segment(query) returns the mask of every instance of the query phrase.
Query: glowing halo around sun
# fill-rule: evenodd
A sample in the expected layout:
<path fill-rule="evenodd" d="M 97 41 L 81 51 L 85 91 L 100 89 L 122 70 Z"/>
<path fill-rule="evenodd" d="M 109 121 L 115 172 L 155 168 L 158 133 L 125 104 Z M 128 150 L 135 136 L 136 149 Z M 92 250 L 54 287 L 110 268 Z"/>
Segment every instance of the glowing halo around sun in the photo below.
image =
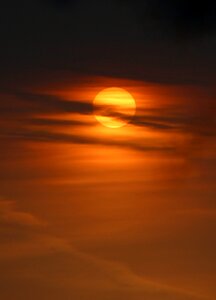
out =
<path fill-rule="evenodd" d="M 131 120 L 135 114 L 136 110 L 136 103 L 134 99 L 131 94 L 122 88 L 113 87 L 104 89 L 97 94 L 95 98 L 93 103 L 94 107 L 94 113 L 96 120 L 104 126 L 110 128 L 118 128 L 122 127 L 131 121 Z"/>

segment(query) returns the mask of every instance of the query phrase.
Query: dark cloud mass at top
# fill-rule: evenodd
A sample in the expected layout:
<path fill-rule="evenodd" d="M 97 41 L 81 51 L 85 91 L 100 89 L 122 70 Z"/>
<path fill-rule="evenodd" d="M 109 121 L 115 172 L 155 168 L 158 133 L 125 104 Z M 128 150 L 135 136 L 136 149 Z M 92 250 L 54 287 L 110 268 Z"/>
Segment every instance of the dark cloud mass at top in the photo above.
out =
<path fill-rule="evenodd" d="M 153 21 L 163 26 L 166 31 L 170 31 L 175 34 L 175 33 L 182 37 L 202 34 L 209 33 L 216 29 L 216 2 L 208 0 L 206 1 L 196 1 L 178 0 L 174 1 L 170 0 L 166 0 L 162 1 L 158 0 L 147 0 L 143 1 L 135 0 L 118 0 L 114 1 L 105 1 L 105 5 L 107 5 L 111 2 L 118 2 L 129 5 L 134 11 L 138 18 L 138 22 L 144 23 Z M 73 4 L 80 2 L 76 0 L 46 0 L 49 2 L 60 7 L 64 7 L 66 9 Z M 93 7 L 95 5 L 95 10 L 99 12 L 97 1 L 90 1 Z"/>
<path fill-rule="evenodd" d="M 78 0 L 47 0 L 45 1 L 51 4 L 57 5 L 58 7 L 62 7 L 64 8 L 70 6 L 72 4 L 74 4 L 78 2 Z"/>
<path fill-rule="evenodd" d="M 0 59 L 1 70 L 0 71 L 1 85 L 4 80 L 16 81 L 17 77 L 29 70 L 34 74 L 36 68 L 42 68 L 49 70 L 69 70 L 88 74 L 140 79 L 150 81 L 164 83 L 180 83 L 212 81 L 215 76 L 215 66 L 214 59 L 216 46 L 215 39 L 216 20 L 215 15 L 216 3 L 207 0 L 195 3 L 191 1 L 151 0 L 140 1 L 122 0 L 89 1 L 67 0 L 34 0 L 30 1 L 24 0 L 16 1 L 4 2 L 0 12 L 1 23 L 0 32 L 1 38 Z"/>
<path fill-rule="evenodd" d="M 162 1 L 158 0 L 135 1 L 127 0 L 119 0 L 123 3 L 127 3 L 133 6 L 137 13 L 142 23 L 146 23 L 146 18 L 164 26 L 165 30 L 170 31 L 175 34 L 175 33 L 182 37 L 202 34 L 209 33 L 216 29 L 216 2 L 208 0 L 206 1 L 198 1 L 176 0 L 178 1 L 166 0 Z"/>

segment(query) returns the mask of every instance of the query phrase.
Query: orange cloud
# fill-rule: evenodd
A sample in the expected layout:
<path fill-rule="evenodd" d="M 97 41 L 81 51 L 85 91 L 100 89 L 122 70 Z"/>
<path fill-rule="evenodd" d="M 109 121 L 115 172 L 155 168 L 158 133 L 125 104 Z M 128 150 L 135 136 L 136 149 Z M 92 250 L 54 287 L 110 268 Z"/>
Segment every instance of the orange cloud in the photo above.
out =
<path fill-rule="evenodd" d="M 15 224 L 19 225 L 30 226 L 41 226 L 45 225 L 45 222 L 39 219 L 33 215 L 27 212 L 23 212 L 16 209 L 15 204 L 13 201 L 0 201 L 0 221 L 2 222 Z"/>

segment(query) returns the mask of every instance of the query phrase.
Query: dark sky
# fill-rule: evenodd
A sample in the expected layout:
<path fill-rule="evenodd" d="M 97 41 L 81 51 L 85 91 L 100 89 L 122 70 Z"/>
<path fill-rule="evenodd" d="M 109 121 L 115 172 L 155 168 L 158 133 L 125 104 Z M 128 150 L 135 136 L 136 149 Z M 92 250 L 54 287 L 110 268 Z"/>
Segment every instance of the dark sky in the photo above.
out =
<path fill-rule="evenodd" d="M 189 82 L 193 81 L 204 82 L 210 82 L 215 76 L 215 52 L 216 48 L 215 27 L 215 4 L 209 1 L 193 4 L 187 1 L 143 1 L 141 5 L 138 1 L 74 1 L 35 1 L 5 1 L 1 8 L 1 47 L 0 51 L 1 67 L 1 77 L 5 77 L 29 70 L 42 68 L 47 70 L 60 69 L 107 75 L 112 75 L 142 79 L 159 82 Z"/>

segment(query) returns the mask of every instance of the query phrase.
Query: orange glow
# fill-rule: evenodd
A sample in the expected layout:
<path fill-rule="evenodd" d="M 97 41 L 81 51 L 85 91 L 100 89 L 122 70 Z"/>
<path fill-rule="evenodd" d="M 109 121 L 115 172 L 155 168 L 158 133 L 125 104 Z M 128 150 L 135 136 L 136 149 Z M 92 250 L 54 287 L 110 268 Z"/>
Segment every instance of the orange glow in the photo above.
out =
<path fill-rule="evenodd" d="M 170 86 L 119 78 L 89 77 L 78 78 L 66 74 L 66 79 L 48 84 L 42 83 L 32 89 L 28 86 L 29 99 L 2 94 L 1 104 L 4 112 L 13 112 L 13 117 L 2 113 L 0 139 L 1 182 L 0 215 L 2 237 L 0 241 L 0 261 L 3 267 L 2 274 L 10 278 L 19 270 L 19 275 L 23 281 L 30 276 L 42 282 L 48 278 L 48 287 L 52 281 L 64 294 L 54 299 L 101 299 L 110 286 L 110 299 L 116 300 L 141 299 L 198 299 L 190 294 L 203 295 L 208 299 L 215 299 L 215 277 L 212 272 L 214 253 L 212 242 L 215 230 L 214 221 L 216 213 L 212 205 L 215 194 L 215 137 L 212 133 L 215 128 L 215 112 L 210 101 L 213 96 L 195 87 L 183 86 Z M 95 120 L 96 111 L 109 124 L 104 126 Z M 134 121 L 114 131 L 112 124 L 125 125 L 132 117 Z M 104 116 L 104 105 L 115 109 Z M 93 109 L 93 99 L 101 99 L 101 104 Z M 53 299 L 50 289 L 44 299 Z M 19 299 L 14 295 L 8 298 L 3 295 L 3 299 Z M 84 291 L 82 295 L 74 294 L 79 289 Z M 127 104 L 135 99 L 135 107 Z M 33 282 L 33 289 L 38 282 Z M 37 268 L 31 268 L 37 263 Z"/>
<path fill-rule="evenodd" d="M 127 124 L 135 114 L 136 106 L 135 100 L 133 99 L 132 95 L 125 90 L 121 88 L 117 88 L 109 88 L 105 89 L 98 93 L 94 100 L 94 104 L 95 116 L 98 122 L 99 122 L 106 127 L 111 128 L 119 128 Z"/>

